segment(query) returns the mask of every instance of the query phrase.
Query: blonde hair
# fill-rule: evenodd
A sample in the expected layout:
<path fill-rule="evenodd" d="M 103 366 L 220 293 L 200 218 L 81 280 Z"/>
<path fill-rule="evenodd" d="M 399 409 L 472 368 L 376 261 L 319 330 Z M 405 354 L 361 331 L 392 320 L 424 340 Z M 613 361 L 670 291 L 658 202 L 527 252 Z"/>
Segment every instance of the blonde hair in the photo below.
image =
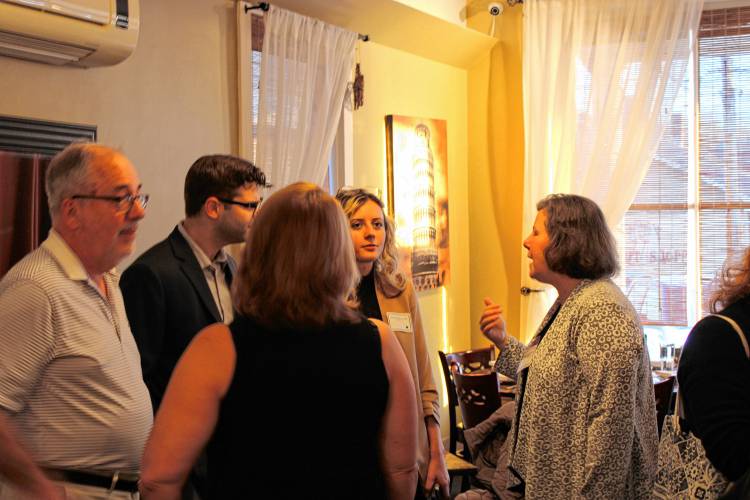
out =
<path fill-rule="evenodd" d="M 739 260 L 735 261 L 731 257 L 727 259 L 719 278 L 718 288 L 713 294 L 709 302 L 710 310 L 713 313 L 718 312 L 750 294 L 750 247 L 747 247 Z"/>
<path fill-rule="evenodd" d="M 307 183 L 294 183 L 275 193 L 265 202 L 253 221 L 246 240 L 246 246 L 234 287 L 233 294 L 235 308 L 244 315 L 252 317 L 264 326 L 275 327 L 318 327 L 335 322 L 355 322 L 361 317 L 346 300 L 359 281 L 359 275 L 346 217 L 335 199 L 313 184 Z"/>
<path fill-rule="evenodd" d="M 358 210 L 369 201 L 373 201 L 380 207 L 384 217 L 385 237 L 383 251 L 374 266 L 376 284 L 387 297 L 392 298 L 400 295 L 406 286 L 406 277 L 399 270 L 399 260 L 398 249 L 395 242 L 395 231 L 392 219 L 385 214 L 383 202 L 375 195 L 363 189 L 340 189 L 335 197 L 341 205 L 347 217 L 351 219 Z"/>

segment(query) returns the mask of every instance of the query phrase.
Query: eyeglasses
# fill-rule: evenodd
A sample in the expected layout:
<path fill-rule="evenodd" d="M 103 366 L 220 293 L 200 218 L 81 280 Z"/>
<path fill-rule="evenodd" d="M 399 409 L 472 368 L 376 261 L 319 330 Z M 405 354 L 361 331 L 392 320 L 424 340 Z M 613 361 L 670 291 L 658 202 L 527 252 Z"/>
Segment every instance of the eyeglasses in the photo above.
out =
<path fill-rule="evenodd" d="M 259 207 L 263 200 L 254 201 L 250 202 L 244 202 L 223 198 L 216 198 L 221 202 L 226 204 L 230 204 L 240 206 L 248 210 L 255 210 Z"/>
<path fill-rule="evenodd" d="M 132 195 L 128 194 L 129 195 L 117 196 L 82 195 L 75 195 L 71 196 L 71 199 L 87 199 L 108 201 L 116 204 L 116 210 L 119 212 L 129 212 L 132 208 L 136 200 L 144 210 L 147 206 L 151 195 L 143 194 Z"/>

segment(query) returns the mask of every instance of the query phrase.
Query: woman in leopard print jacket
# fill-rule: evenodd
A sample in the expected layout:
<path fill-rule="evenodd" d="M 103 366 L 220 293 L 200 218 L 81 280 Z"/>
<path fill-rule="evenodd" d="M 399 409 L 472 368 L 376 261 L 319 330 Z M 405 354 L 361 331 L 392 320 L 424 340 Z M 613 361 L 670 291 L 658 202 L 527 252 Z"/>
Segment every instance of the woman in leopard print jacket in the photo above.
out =
<path fill-rule="evenodd" d="M 500 307 L 487 298 L 480 323 L 483 333 L 501 349 L 495 370 L 517 379 L 516 414 L 510 434 L 509 489 L 524 494 L 527 499 L 637 499 L 649 497 L 655 473 L 658 443 L 655 406 L 649 359 L 637 313 L 628 300 L 610 279 L 618 270 L 616 247 L 601 210 L 592 200 L 574 195 L 552 195 L 537 203 L 538 212 L 531 235 L 523 242 L 530 259 L 530 277 L 555 287 L 559 295 L 529 344 L 525 345 L 506 334 Z"/>

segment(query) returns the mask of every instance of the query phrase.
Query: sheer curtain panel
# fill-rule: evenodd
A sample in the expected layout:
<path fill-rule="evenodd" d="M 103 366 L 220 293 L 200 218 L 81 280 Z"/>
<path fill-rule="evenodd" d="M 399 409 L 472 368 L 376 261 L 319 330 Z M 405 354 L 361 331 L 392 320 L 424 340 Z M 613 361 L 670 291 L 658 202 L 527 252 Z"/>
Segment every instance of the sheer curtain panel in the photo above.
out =
<path fill-rule="evenodd" d="M 334 141 L 352 67 L 357 34 L 271 5 L 266 15 L 260 76 L 260 97 L 257 133 L 257 164 L 268 176 L 276 188 L 301 180 L 323 185 L 326 175 L 328 161 Z"/>
<path fill-rule="evenodd" d="M 703 0 L 537 0 L 524 3 L 524 41 L 523 72 L 525 133 L 524 232 L 531 228 L 536 212 L 535 203 L 547 194 L 558 192 L 579 194 L 595 200 L 602 208 L 610 226 L 616 228 L 634 198 L 651 162 L 664 126 L 670 119 L 672 107 L 693 51 Z M 525 302 L 525 339 L 530 337 L 555 296 L 549 289 L 543 293 L 531 293 Z M 528 277 L 525 251 L 521 283 L 531 288 L 543 288 Z"/>

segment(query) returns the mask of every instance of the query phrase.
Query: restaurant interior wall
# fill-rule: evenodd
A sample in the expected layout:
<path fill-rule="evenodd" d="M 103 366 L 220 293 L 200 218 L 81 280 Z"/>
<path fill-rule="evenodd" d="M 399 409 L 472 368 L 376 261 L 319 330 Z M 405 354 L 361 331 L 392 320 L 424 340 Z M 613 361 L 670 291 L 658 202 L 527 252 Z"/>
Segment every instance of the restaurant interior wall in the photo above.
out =
<path fill-rule="evenodd" d="M 470 348 L 470 272 L 468 195 L 467 102 L 467 71 L 384 46 L 372 41 L 359 44 L 359 59 L 365 79 L 364 106 L 353 113 L 354 145 L 354 185 L 379 189 L 384 196 L 387 191 L 385 145 L 385 115 L 391 114 L 442 119 L 447 120 L 448 177 L 451 278 L 450 283 L 443 287 L 418 293 L 435 380 L 443 392 L 438 350 L 456 351 Z M 446 398 L 441 396 L 444 412 Z M 447 413 L 442 418 L 447 423 Z"/>
<path fill-rule="evenodd" d="M 522 226 L 524 154 L 522 76 L 522 5 L 510 7 L 504 2 L 505 10 L 496 18 L 495 35 L 499 40 L 492 51 L 468 69 L 468 145 L 469 159 L 468 182 L 471 303 L 470 307 L 472 348 L 489 345 L 476 325 L 483 307 L 483 297 L 490 296 L 504 308 L 509 333 L 517 337 L 522 330 L 521 325 L 523 297 L 519 294 L 523 251 L 522 242 L 529 229 Z M 482 12 L 468 18 L 467 25 L 486 34 L 492 25 L 489 13 Z"/>
<path fill-rule="evenodd" d="M 139 169 L 144 191 L 152 195 L 147 217 L 139 226 L 136 255 L 164 238 L 184 215 L 182 185 L 185 173 L 193 161 L 202 154 L 236 152 L 236 64 L 234 3 L 223 0 L 184 2 L 177 0 L 162 0 L 157 2 L 141 2 L 141 30 L 137 48 L 130 58 L 115 67 L 85 69 L 53 66 L 0 57 L 0 114 L 62 122 L 97 125 L 99 142 L 120 147 Z M 135 256 L 131 257 L 119 266 L 124 269 Z"/>
<path fill-rule="evenodd" d="M 204 153 L 236 152 L 236 65 L 234 1 L 220 0 L 195 2 L 163 1 L 142 3 L 140 37 L 136 51 L 129 59 L 114 67 L 86 69 L 57 67 L 0 57 L 0 114 L 97 126 L 100 142 L 120 147 L 139 169 L 145 192 L 153 195 L 147 216 L 139 228 L 136 255 L 165 237 L 184 213 L 182 183 L 191 162 Z M 436 353 L 437 349 L 459 350 L 470 348 L 469 283 L 469 257 L 467 163 L 467 71 L 369 42 L 361 46 L 360 58 L 366 78 L 365 107 L 355 112 L 355 184 L 385 188 L 384 115 L 392 113 L 447 119 L 448 124 L 452 282 L 448 287 L 420 294 L 422 312 L 429 335 L 430 352 Z M 432 359 L 436 381 L 441 384 L 437 354 Z M 133 259 L 133 255 L 119 266 L 124 269 Z"/>

